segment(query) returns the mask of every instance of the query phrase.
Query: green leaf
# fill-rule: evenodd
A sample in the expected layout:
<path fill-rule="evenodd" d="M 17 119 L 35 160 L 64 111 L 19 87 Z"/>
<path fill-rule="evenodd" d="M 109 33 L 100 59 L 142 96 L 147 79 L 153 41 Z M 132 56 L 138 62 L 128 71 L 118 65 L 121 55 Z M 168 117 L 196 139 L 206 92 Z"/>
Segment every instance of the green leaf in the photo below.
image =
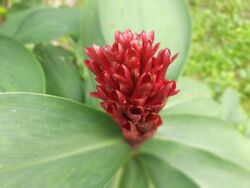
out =
<path fill-rule="evenodd" d="M 41 6 L 42 2 L 41 0 L 33 0 L 29 1 L 25 0 L 17 0 L 17 2 L 13 2 L 13 0 L 12 0 L 12 4 L 10 9 L 9 10 L 10 12 L 8 13 L 12 14 L 16 14 L 14 13 L 22 11 L 24 10 L 31 9 L 35 7 Z"/>
<path fill-rule="evenodd" d="M 207 85 L 195 80 L 188 78 L 180 78 L 177 83 L 177 88 L 181 91 L 175 96 L 170 98 L 163 110 L 159 113 L 162 115 L 172 115 L 177 114 L 188 115 L 186 114 L 193 115 L 198 115 L 214 117 L 220 117 L 222 112 L 221 108 L 217 102 L 213 100 L 211 93 Z"/>
<path fill-rule="evenodd" d="M 160 188 L 164 188 L 168 187 L 173 188 L 183 187 L 184 184 L 186 188 L 187 187 L 198 187 L 192 181 L 183 174 L 174 168 L 169 164 L 164 163 L 163 161 L 158 158 L 149 155 L 141 154 L 136 154 L 133 159 L 129 161 L 122 170 L 118 172 L 116 177 L 116 181 L 113 180 L 108 188 Z"/>
<path fill-rule="evenodd" d="M 250 119 L 249 117 L 246 123 L 246 134 L 249 139 L 250 137 Z"/>
<path fill-rule="evenodd" d="M 2 188 L 11 188 L 44 187 L 48 188 L 75 187 L 92 188 L 103 187 L 128 157 L 129 147 L 122 141 L 121 136 L 117 127 L 111 119 L 103 113 L 96 111 L 78 103 L 56 97 L 36 94 L 20 93 L 9 93 L 7 94 L 0 94 L 0 164 L 0 183 Z"/>
<path fill-rule="evenodd" d="M 237 124 L 244 122 L 247 120 L 247 116 L 240 104 L 240 95 L 235 89 L 229 88 L 224 93 L 221 99 L 221 100 L 223 111 L 222 117 L 227 121 L 232 123 Z"/>
<path fill-rule="evenodd" d="M 23 22 L 26 17 L 34 12 L 35 12 L 41 9 L 40 5 L 39 7 L 37 7 L 25 10 L 19 12 L 11 13 L 13 14 L 8 14 L 7 21 L 2 25 L 1 25 L 0 29 L 0 33 L 4 35 L 8 36 L 12 38 L 14 38 L 19 28 Z"/>
<path fill-rule="evenodd" d="M 199 99 L 195 100 L 191 100 L 184 103 L 178 104 L 171 106 L 166 105 L 165 109 L 159 113 L 162 115 L 173 115 L 177 114 L 192 115 L 198 115 L 214 117 L 219 117 L 221 113 L 221 109 L 218 103 L 215 101 L 211 99 Z"/>
<path fill-rule="evenodd" d="M 21 45 L 12 39 L 0 35 L 0 88 L 0 92 L 13 91 L 19 91 L 38 92 L 43 93 L 45 90 L 45 80 L 43 72 L 41 67 L 38 61 L 34 58 L 30 52 Z"/>
<path fill-rule="evenodd" d="M 88 69 L 87 74 L 88 72 L 88 77 L 85 81 L 85 103 L 90 106 L 102 111 L 103 110 L 100 105 L 100 100 L 90 95 L 91 92 L 96 91 L 96 84 L 97 86 L 93 73 L 91 73 Z"/>
<path fill-rule="evenodd" d="M 174 168 L 184 174 L 185 174 L 186 178 L 192 180 L 192 184 L 199 185 L 197 186 L 190 186 L 186 185 L 186 181 L 181 180 L 184 178 L 180 178 L 177 180 L 182 187 L 211 187 L 215 188 L 226 187 L 232 188 L 236 187 L 247 188 L 249 187 L 249 172 L 237 166 L 227 162 L 219 159 L 208 153 L 191 149 L 191 148 L 179 146 L 178 144 L 170 143 L 167 144 L 159 142 L 152 146 L 149 148 L 155 147 L 160 144 L 162 144 L 162 149 L 170 153 L 159 154 L 158 160 L 162 160 L 165 164 L 168 163 Z M 160 176 L 154 179 L 155 185 L 162 184 L 166 181 L 166 186 L 168 186 L 168 182 Z M 157 174 L 154 175 L 157 176 Z"/>
<path fill-rule="evenodd" d="M 25 11 L 18 14 L 22 14 L 21 18 L 18 16 L 16 16 L 10 20 L 11 24 L 7 22 L 3 33 L 7 33 L 11 29 L 13 24 L 19 25 L 14 27 L 15 32 L 12 31 L 10 36 L 14 37 L 18 40 L 24 43 L 36 43 L 49 41 L 53 39 L 57 39 L 65 35 L 70 34 L 78 33 L 80 28 L 80 10 L 73 8 L 40 8 L 35 10 L 29 11 Z"/>
<path fill-rule="evenodd" d="M 142 149 L 142 155 L 150 155 L 150 157 L 158 158 L 163 163 L 167 166 L 171 166 L 175 170 L 185 175 L 186 179 L 190 179 L 195 184 L 199 187 L 233 187 L 238 187 L 247 188 L 250 184 L 250 142 L 235 129 L 224 122 L 215 118 L 201 116 L 181 115 L 168 115 L 170 116 L 163 117 L 164 123 L 155 138 L 144 145 Z M 157 162 L 152 162 L 152 173 L 154 173 L 152 181 L 157 185 L 166 182 L 163 175 L 157 178 Z M 183 185 L 182 187 L 188 187 L 181 177 L 178 182 Z M 144 165 L 148 165 L 145 161 Z"/>
<path fill-rule="evenodd" d="M 181 78 L 178 82 L 177 86 L 181 91 L 177 96 L 172 98 L 167 104 L 167 106 L 161 113 L 163 120 L 163 125 L 159 128 L 157 133 L 152 140 L 145 143 L 133 157 L 132 161 L 128 165 L 124 167 L 122 175 L 115 177 L 118 184 L 108 188 L 119 188 L 123 185 L 126 187 L 143 187 L 150 188 L 181 187 L 185 188 L 208 187 L 218 188 L 225 187 L 233 188 L 236 187 L 248 188 L 250 184 L 250 141 L 245 137 L 233 126 L 222 120 L 221 113 L 221 106 L 212 100 L 212 96 L 207 86 L 197 81 L 185 78 Z M 138 182 L 133 178 L 140 176 Z"/>
<path fill-rule="evenodd" d="M 226 158 L 225 159 L 247 168 L 250 169 L 250 146 L 245 137 L 244 137 L 234 128 L 230 126 L 225 122 L 216 118 L 206 117 L 202 116 L 182 115 L 169 115 L 163 117 L 164 123 L 160 130 L 158 131 L 158 135 L 166 137 L 168 139 L 173 139 L 180 142 L 193 145 L 193 147 L 197 147 L 208 151 L 214 153 L 222 158 Z M 228 145 L 229 147 L 225 147 Z"/>
<path fill-rule="evenodd" d="M 60 47 L 54 47 L 50 45 L 37 45 L 34 51 L 39 58 L 44 70 L 46 77 L 47 93 L 50 94 L 72 99 L 82 101 L 84 97 L 83 87 L 83 83 L 80 76 L 79 72 L 73 63 L 74 59 L 74 55 Z"/>
<path fill-rule="evenodd" d="M 179 94 L 171 99 L 162 112 L 163 123 L 154 139 L 145 144 L 142 149 L 141 157 L 146 170 L 151 174 L 151 180 L 155 187 L 162 187 L 166 186 L 173 187 L 232 187 L 249 187 L 250 183 L 250 144 L 248 140 L 240 134 L 236 128 L 223 121 L 221 106 L 216 102 L 212 100 L 211 94 L 207 86 L 197 81 L 189 79 L 183 78 L 178 81 L 177 86 L 180 90 Z M 170 180 L 166 181 L 167 177 L 175 173 L 179 174 L 176 180 L 171 182 Z M 172 176 L 171 180 L 175 179 Z"/>
<path fill-rule="evenodd" d="M 170 98 L 172 100 L 168 101 L 168 107 L 183 103 L 190 101 L 194 101 L 198 99 L 210 99 L 212 98 L 212 94 L 211 91 L 207 85 L 201 82 L 190 78 L 182 77 L 177 81 L 177 89 L 181 91 L 176 95 L 174 97 Z"/>
<path fill-rule="evenodd" d="M 119 30 L 123 31 L 127 29 L 131 29 L 135 32 L 140 32 L 143 30 L 149 31 L 154 30 L 156 35 L 156 41 L 161 41 L 161 47 L 169 47 L 173 53 L 180 52 L 179 58 L 171 66 L 167 77 L 173 79 L 177 79 L 187 58 L 189 48 L 191 41 L 191 21 L 188 9 L 185 1 L 183 0 L 178 1 L 166 0 L 149 1 L 119 0 L 114 1 L 110 0 L 104 1 L 92 0 L 88 0 L 84 3 L 83 12 L 83 18 L 81 24 L 82 29 L 81 36 L 82 43 L 84 47 L 92 45 L 94 43 L 101 45 L 106 43 L 111 44 L 114 39 L 114 35 L 115 31 Z"/>
<path fill-rule="evenodd" d="M 140 156 L 141 164 L 144 165 L 144 173 L 148 173 L 148 181 L 150 182 L 147 184 L 152 186 L 150 187 L 161 188 L 167 188 L 165 187 L 176 188 L 182 187 L 189 188 L 194 188 L 198 187 L 190 178 L 175 168 L 170 164 L 160 159 L 150 155 L 145 155 L 145 154 Z"/>
<path fill-rule="evenodd" d="M 132 159 L 125 164 L 112 179 L 110 183 L 104 188 L 134 188 L 132 187 L 141 188 L 148 188 L 147 178 L 143 168 L 137 159 L 132 158 Z"/>
<path fill-rule="evenodd" d="M 147 176 L 148 175 L 144 173 L 144 169 L 143 168 L 137 159 L 135 157 L 135 159 L 130 161 L 124 168 L 121 180 L 118 187 L 123 188 L 134 188 L 132 187 L 141 188 L 148 188 Z"/>
<path fill-rule="evenodd" d="M 119 181 L 133 184 L 133 187 L 140 187 L 140 184 L 147 184 L 143 187 L 163 188 L 168 187 L 233 187 L 238 187 L 247 188 L 250 184 L 250 146 L 248 141 L 242 135 L 222 121 L 214 118 L 200 116 L 180 115 L 170 115 L 165 119 L 165 123 L 161 128 L 153 140 L 149 141 L 144 145 L 135 159 L 141 163 L 133 164 L 132 168 L 137 170 L 123 174 Z M 132 177 L 138 177 L 140 175 L 140 181 L 134 181 Z M 131 176 L 134 172 L 138 175 Z M 138 164 L 142 167 L 138 169 Z M 122 186 L 115 186 L 117 188 Z"/>
<path fill-rule="evenodd" d="M 93 1 L 87 1 L 84 3 L 84 7 L 81 14 L 80 35 L 79 47 L 80 49 L 91 46 L 95 43 L 101 45 L 105 44 L 100 28 L 96 26 L 99 25 L 99 17 L 95 16 L 97 15 L 99 10 L 95 8 L 97 2 Z M 96 109 L 101 110 L 100 103 L 99 105 L 99 100 L 91 96 L 90 97 L 90 93 L 96 90 L 96 85 L 95 76 L 88 69 L 86 72 L 88 76 L 86 80 L 85 81 L 85 99 L 86 104 L 96 108 Z M 82 57 L 85 59 L 89 59 L 88 58 L 85 53 Z"/>
<path fill-rule="evenodd" d="M 123 168 L 120 168 L 118 171 L 106 185 L 104 188 L 115 188 L 119 187 L 121 178 L 122 178 Z"/>

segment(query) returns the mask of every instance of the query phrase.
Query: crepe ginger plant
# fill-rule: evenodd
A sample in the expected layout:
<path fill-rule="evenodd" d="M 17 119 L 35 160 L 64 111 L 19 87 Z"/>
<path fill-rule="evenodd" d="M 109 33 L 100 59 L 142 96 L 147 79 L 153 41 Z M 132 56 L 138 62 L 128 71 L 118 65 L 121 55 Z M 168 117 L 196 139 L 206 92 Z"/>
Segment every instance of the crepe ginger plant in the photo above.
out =
<path fill-rule="evenodd" d="M 134 147 L 135 147 L 142 143 L 147 139 L 153 136 L 158 126 L 160 126 L 162 122 L 161 117 L 157 114 L 164 106 L 168 98 L 169 97 L 177 94 L 176 85 L 175 81 L 165 79 L 166 72 L 170 64 L 174 61 L 178 54 L 176 54 L 172 57 L 169 49 L 164 49 L 159 52 L 157 56 L 155 55 L 161 43 L 154 44 L 154 32 L 144 32 L 137 34 L 128 30 L 125 32 L 116 32 L 114 45 L 101 47 L 94 44 L 92 48 L 84 48 L 90 59 L 85 61 L 86 65 L 96 76 L 96 81 L 98 82 L 97 91 L 92 93 L 92 95 L 103 100 L 101 104 L 105 111 L 110 114 L 119 126 L 126 140 Z"/>
<path fill-rule="evenodd" d="M 0 188 L 177 188 L 203 187 L 208 188 L 250 188 L 250 151 L 249 140 L 232 125 L 232 120 L 236 119 L 233 95 L 226 95 L 221 105 L 213 99 L 208 87 L 201 82 L 181 76 L 188 54 L 191 41 L 191 21 L 185 0 L 143 1 L 125 0 L 85 0 L 80 8 L 66 7 L 54 8 L 39 6 L 18 10 L 14 6 L 9 9 L 6 21 L 0 27 Z M 20 0 L 21 5 L 29 6 Z"/>

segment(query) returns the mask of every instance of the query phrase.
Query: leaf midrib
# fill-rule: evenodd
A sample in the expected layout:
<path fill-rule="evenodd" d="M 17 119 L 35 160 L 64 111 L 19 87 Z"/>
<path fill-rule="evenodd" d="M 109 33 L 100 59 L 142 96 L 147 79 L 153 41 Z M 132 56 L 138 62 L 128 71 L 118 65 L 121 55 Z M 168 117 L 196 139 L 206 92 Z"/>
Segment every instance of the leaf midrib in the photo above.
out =
<path fill-rule="evenodd" d="M 118 138 L 114 139 L 111 139 L 97 144 L 91 145 L 84 147 L 79 148 L 63 153 L 43 159 L 32 162 L 32 163 L 21 165 L 15 168 L 7 168 L 7 169 L 0 172 L 0 176 L 1 175 L 22 169 L 29 168 L 31 168 L 38 165 L 44 164 L 55 161 L 71 157 L 89 152 L 93 152 L 95 150 L 106 148 L 122 143 L 122 140 Z"/>
<path fill-rule="evenodd" d="M 25 25 L 27 23 L 25 19 L 24 19 L 20 25 L 16 33 L 17 37 L 20 39 L 22 39 L 26 37 L 24 36 L 28 36 L 34 31 L 30 30 L 26 31 L 26 33 L 24 32 L 20 34 L 18 33 L 23 30 L 23 25 Z M 35 11 L 30 13 L 30 17 L 31 17 L 45 10 L 45 11 L 48 10 L 52 10 L 53 12 L 53 8 L 48 8 L 50 9 L 43 8 L 45 9 L 42 9 L 37 12 Z M 45 23 L 41 24 L 34 29 L 37 30 L 38 30 L 38 31 L 45 26 L 50 24 L 50 22 L 43 22 Z M 60 11 L 64 8 L 60 8 L 60 9 L 57 10 Z M 51 21 L 52 24 L 53 22 L 53 20 L 49 20 Z M 76 9 L 75 9 L 76 11 L 78 10 Z M 67 9 L 66 7 L 65 9 Z"/>
<path fill-rule="evenodd" d="M 147 183 L 148 187 L 146 188 L 157 188 L 157 186 L 151 175 L 151 173 L 148 169 L 146 165 L 144 165 L 143 160 L 142 162 L 140 158 L 137 158 L 137 163 L 141 166 L 143 173 L 143 174 L 146 178 L 147 179 Z"/>
<path fill-rule="evenodd" d="M 169 106 L 167 103 L 165 110 L 164 109 L 161 111 L 171 111 L 172 108 L 174 108 L 178 107 L 182 105 L 185 105 L 186 103 L 195 102 L 198 100 L 206 100 L 208 99 L 213 100 L 208 96 L 199 96 L 201 97 L 197 97 L 185 100 L 179 102 L 177 101 L 172 103 L 172 105 L 170 102 Z"/>
<path fill-rule="evenodd" d="M 154 137 L 155 140 L 164 141 L 166 141 L 173 142 L 177 144 L 186 146 L 206 152 L 213 156 L 222 160 L 230 163 L 235 165 L 244 170 L 245 170 L 250 173 L 250 168 L 249 168 L 244 165 L 238 163 L 238 162 L 231 160 L 233 159 L 223 157 L 222 155 L 217 153 L 217 151 L 207 148 L 202 147 L 198 145 L 196 145 L 192 143 L 183 142 L 183 141 L 177 139 L 171 138 L 170 137 L 166 138 L 158 135 Z M 146 151 L 145 153 L 147 153 Z"/>
<path fill-rule="evenodd" d="M 155 155 L 152 153 L 146 152 L 142 152 L 141 155 L 147 156 L 155 158 L 160 161 L 161 161 L 175 170 L 180 173 L 188 179 L 194 184 L 198 186 L 198 187 L 202 187 L 201 186 L 196 179 L 192 177 L 174 165 L 168 161 L 167 161 L 163 158 L 159 156 Z M 154 178 L 152 178 L 154 176 L 149 176 L 151 177 L 151 182 L 153 183 L 152 188 L 157 188 L 157 186 Z M 148 171 L 149 175 L 151 172 L 146 168 L 143 169 L 146 171 Z"/>

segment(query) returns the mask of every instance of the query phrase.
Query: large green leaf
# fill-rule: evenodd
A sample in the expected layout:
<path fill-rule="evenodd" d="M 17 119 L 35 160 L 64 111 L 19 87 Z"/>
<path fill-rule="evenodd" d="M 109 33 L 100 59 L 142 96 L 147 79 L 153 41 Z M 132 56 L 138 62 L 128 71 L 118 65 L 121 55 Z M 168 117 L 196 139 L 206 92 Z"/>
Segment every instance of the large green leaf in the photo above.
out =
<path fill-rule="evenodd" d="M 59 96 L 76 100 L 82 101 L 84 97 L 83 87 L 83 83 L 80 77 L 79 71 L 78 71 L 76 66 L 73 64 L 74 56 L 69 52 L 59 47 L 54 47 L 51 45 L 38 45 L 34 51 L 38 57 L 44 69 L 46 77 L 47 93 Z"/>
<path fill-rule="evenodd" d="M 139 188 L 147 188 L 148 186 L 148 179 L 147 175 L 145 171 L 137 159 L 133 159 L 135 160 L 131 160 L 124 168 L 124 169 L 121 180 L 120 181 L 119 187 L 122 188 L 130 188 L 134 187 Z"/>
<path fill-rule="evenodd" d="M 10 93 L 6 94 L 0 94 L 0 177 L 0 182 L 1 188 L 14 188 L 41 187 L 52 188 L 73 187 L 92 188 L 103 187 L 106 183 L 124 162 L 128 158 L 129 148 L 123 141 L 117 127 L 110 118 L 101 112 L 96 111 L 78 103 L 51 96 L 35 94 L 21 93 Z"/>
<path fill-rule="evenodd" d="M 182 90 L 178 95 L 170 100 L 166 107 L 161 113 L 164 122 L 153 139 L 144 144 L 140 150 L 135 153 L 133 160 L 124 167 L 120 176 L 116 177 L 116 184 L 111 183 L 109 188 L 132 187 L 159 188 L 171 187 L 172 188 L 193 188 L 197 187 L 212 188 L 219 188 L 223 187 L 232 188 L 238 187 L 247 188 L 250 186 L 250 141 L 245 137 L 233 126 L 223 121 L 221 108 L 217 103 L 213 101 L 209 89 L 202 83 L 189 79 L 182 78 L 178 83 L 178 88 Z M 133 178 L 140 176 L 138 180 Z"/>
<path fill-rule="evenodd" d="M 228 88 L 224 93 L 222 97 L 221 96 L 221 101 L 223 110 L 222 117 L 227 121 L 231 122 L 235 124 L 239 124 L 244 122 L 247 121 L 247 116 L 240 104 L 240 94 L 237 90 L 230 88 Z"/>
<path fill-rule="evenodd" d="M 206 117 L 202 116 L 188 115 L 169 115 L 167 116 L 163 116 L 164 122 L 163 126 L 159 129 L 158 134 L 159 139 L 163 138 L 163 139 L 176 141 L 200 149 L 213 153 L 222 158 L 236 164 L 241 166 L 250 170 L 250 147 L 249 143 L 246 138 L 241 135 L 234 127 L 230 126 L 225 122 L 216 118 Z"/>
<path fill-rule="evenodd" d="M 234 129 L 221 121 L 207 117 L 180 116 L 168 116 L 168 118 L 164 119 L 166 123 L 155 137 L 155 138 L 145 144 L 141 149 L 137 157 L 141 164 L 145 168 L 135 170 L 131 173 L 136 173 L 140 177 L 139 181 L 135 181 L 132 176 L 128 176 L 129 172 L 124 174 L 120 179 L 127 179 L 125 185 L 130 183 L 135 187 L 141 187 L 144 183 L 144 187 L 161 188 L 170 187 L 177 188 L 181 187 L 185 188 L 196 187 L 219 188 L 224 187 L 233 188 L 237 187 L 246 188 L 250 187 L 250 148 L 249 141 Z M 136 169 L 138 164 L 133 164 L 133 169 Z M 111 188 L 120 188 L 118 186 Z"/>
<path fill-rule="evenodd" d="M 140 164 L 137 159 L 132 159 L 126 163 L 117 173 L 111 180 L 107 186 L 104 188 L 134 188 L 132 187 L 141 188 L 148 188 L 147 176 L 144 174 L 144 170 L 142 166 Z"/>
<path fill-rule="evenodd" d="M 201 83 L 188 79 L 181 79 L 178 86 L 181 90 L 180 94 L 170 100 L 165 109 L 161 112 L 164 123 L 159 129 L 157 134 L 152 140 L 147 142 L 141 149 L 139 158 L 144 167 L 144 173 L 150 174 L 148 181 L 152 183 L 154 188 L 175 187 L 208 187 L 219 188 L 223 187 L 232 188 L 236 187 L 247 188 L 250 186 L 250 143 L 235 127 L 223 121 L 221 108 L 217 103 L 212 100 L 209 90 Z"/>
<path fill-rule="evenodd" d="M 144 167 L 144 173 L 148 174 L 147 177 L 148 177 L 147 182 L 148 180 L 148 187 L 159 188 L 164 188 L 168 187 L 173 188 L 183 188 L 185 187 L 190 188 L 190 187 L 194 188 L 198 187 L 196 183 L 191 180 L 188 176 L 184 174 L 180 171 L 175 168 L 170 164 L 161 160 L 161 159 L 148 155 L 141 155 L 140 157 L 141 163 Z"/>
<path fill-rule="evenodd" d="M 26 17 L 32 13 L 41 9 L 40 5 L 39 7 L 37 7 L 21 11 L 20 12 L 16 12 L 12 14 L 8 14 L 8 17 L 6 23 L 5 21 L 3 25 L 1 25 L 0 29 L 0 33 L 7 36 L 11 37 L 15 37 L 16 34 L 20 26 L 23 22 Z"/>
<path fill-rule="evenodd" d="M 214 101 L 210 90 L 207 85 L 198 81 L 192 79 L 186 78 L 180 78 L 177 83 L 177 88 L 181 91 L 175 96 L 170 98 L 163 110 L 159 113 L 162 115 L 170 114 L 172 115 L 177 114 L 188 115 L 186 114 L 193 115 L 199 115 L 215 117 L 221 117 L 222 113 L 222 110 L 218 103 L 219 102 Z"/>
<path fill-rule="evenodd" d="M 94 76 L 88 69 L 87 74 L 88 72 L 88 77 L 85 81 L 85 103 L 90 106 L 94 107 L 95 109 L 102 110 L 101 106 L 100 105 L 100 100 L 90 95 L 90 93 L 96 90 L 96 82 L 94 78 Z"/>
<path fill-rule="evenodd" d="M 0 88 L 0 92 L 11 91 L 19 91 L 40 92 L 44 92 L 45 88 L 45 80 L 43 72 L 41 67 L 38 61 L 34 58 L 30 52 L 14 40 L 0 35 Z"/>
<path fill-rule="evenodd" d="M 12 4 L 10 8 L 9 9 L 8 15 L 9 14 L 14 14 L 19 12 L 25 10 L 31 9 L 35 7 L 41 6 L 43 2 L 40 0 L 33 0 L 29 1 L 25 0 L 16 0 L 12 1 Z"/>
<path fill-rule="evenodd" d="M 10 23 L 6 21 L 6 26 L 3 26 L 3 33 L 16 38 L 18 40 L 25 43 L 33 43 L 44 42 L 49 41 L 53 39 L 56 39 L 67 34 L 71 34 L 78 33 L 80 28 L 80 10 L 73 8 L 41 8 L 37 9 L 33 9 L 19 13 L 11 18 Z M 11 30 L 10 34 L 8 32 Z"/>
<path fill-rule="evenodd" d="M 165 172 L 162 170 L 157 171 L 157 161 L 156 163 L 152 160 L 156 158 L 163 163 L 162 166 L 170 166 L 175 170 L 169 171 L 167 175 L 172 173 L 176 171 L 185 176 L 186 177 L 184 180 L 183 176 L 177 178 L 175 183 L 181 185 L 180 187 L 186 188 L 193 187 L 197 187 L 212 188 L 219 188 L 223 187 L 232 188 L 239 187 L 244 188 L 248 188 L 250 184 L 250 171 L 243 168 L 220 158 L 211 153 L 191 147 L 187 146 L 184 144 L 178 144 L 178 142 L 164 141 L 154 141 L 144 146 L 148 149 L 141 157 L 148 156 L 148 161 L 144 161 L 144 165 L 151 165 L 151 169 L 152 177 L 152 181 L 157 188 L 165 183 L 165 186 L 168 187 L 168 182 L 163 174 Z M 192 183 L 187 184 L 186 181 L 188 178 Z"/>
<path fill-rule="evenodd" d="M 99 10 L 96 7 L 97 3 L 96 0 L 92 1 L 87 1 L 84 3 L 84 7 L 81 14 L 80 32 L 80 36 L 79 46 L 80 50 L 82 48 L 91 46 L 95 43 L 101 45 L 105 44 L 105 42 L 102 36 L 101 29 L 100 31 L 99 24 L 100 26 L 99 20 L 98 13 Z M 92 92 L 96 90 L 96 81 L 95 81 L 93 73 L 92 74 L 89 70 L 87 71 L 88 77 L 85 81 L 85 103 L 96 108 L 100 110 L 101 108 L 99 104 L 99 100 L 91 96 L 90 97 L 90 92 Z M 81 56 L 85 59 L 89 58 L 85 54 Z"/>
<path fill-rule="evenodd" d="M 114 35 L 115 31 L 119 30 L 123 31 L 127 29 L 130 29 L 136 32 L 139 32 L 143 30 L 149 31 L 154 30 L 156 34 L 156 40 L 161 42 L 162 47 L 168 47 L 174 52 L 180 52 L 180 55 L 177 61 L 171 65 L 168 75 L 168 78 L 176 79 L 180 74 L 187 57 L 191 39 L 191 21 L 185 0 L 178 0 L 174 1 L 170 0 L 159 0 L 155 1 L 151 0 L 145 1 L 140 0 L 136 1 L 132 0 L 118 0 L 114 1 L 110 0 L 103 1 L 93 0 L 87 0 L 84 4 L 83 12 L 82 27 L 84 32 L 81 32 L 84 46 L 93 44 L 94 43 L 101 44 L 105 43 L 110 44 L 114 39 Z"/>

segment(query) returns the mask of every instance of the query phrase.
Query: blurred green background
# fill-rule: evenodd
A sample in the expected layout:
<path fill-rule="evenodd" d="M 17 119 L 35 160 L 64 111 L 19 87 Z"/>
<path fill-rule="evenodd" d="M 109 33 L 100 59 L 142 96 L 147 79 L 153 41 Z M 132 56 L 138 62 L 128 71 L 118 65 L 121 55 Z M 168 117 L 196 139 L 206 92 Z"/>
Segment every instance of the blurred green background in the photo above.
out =
<path fill-rule="evenodd" d="M 222 94 L 223 91 L 228 87 L 232 87 L 238 90 L 240 94 L 241 101 L 246 111 L 250 116 L 250 36 L 250 0 L 232 0 L 222 1 L 200 0 L 190 0 L 189 3 L 191 8 L 193 21 L 193 34 L 192 47 L 189 60 L 185 70 L 185 74 L 203 81 L 209 84 L 212 88 L 216 97 Z"/>

